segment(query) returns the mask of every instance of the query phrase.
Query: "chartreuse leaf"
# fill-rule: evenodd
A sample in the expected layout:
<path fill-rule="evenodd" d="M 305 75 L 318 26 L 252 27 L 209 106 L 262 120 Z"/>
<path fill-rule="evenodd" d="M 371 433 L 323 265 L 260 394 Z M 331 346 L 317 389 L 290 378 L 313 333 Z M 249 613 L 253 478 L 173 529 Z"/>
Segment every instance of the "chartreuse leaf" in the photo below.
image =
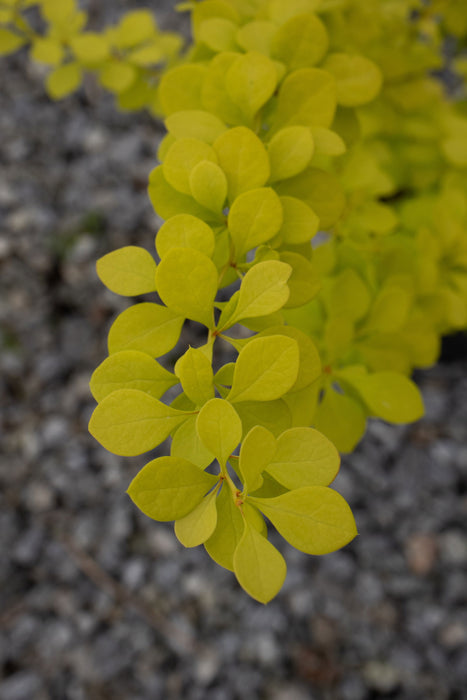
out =
<path fill-rule="evenodd" d="M 112 392 L 98 404 L 91 417 L 89 424 L 89 432 L 109 451 L 122 456 L 136 456 L 154 448 L 166 439 L 172 430 L 182 423 L 187 417 L 185 412 L 178 411 L 166 405 L 144 392 L 134 389 L 123 389 Z"/>
<path fill-rule="evenodd" d="M 354 270 L 347 268 L 337 275 L 333 280 L 323 298 L 329 316 L 334 317 L 341 317 L 353 321 L 361 319 L 367 312 L 369 308 L 371 299 L 368 289 L 366 285 L 358 274 Z"/>
<path fill-rule="evenodd" d="M 182 314 L 187 318 L 200 322 L 209 327 L 213 326 L 213 305 L 217 290 L 218 273 L 214 264 L 207 256 L 195 249 L 181 248 L 171 248 L 163 258 L 157 268 L 156 277 L 156 284 L 158 293 L 165 304 L 176 313 Z"/>
<path fill-rule="evenodd" d="M 46 86 L 49 96 L 56 100 L 62 99 L 78 89 L 81 84 L 83 75 L 82 70 L 79 64 L 75 62 L 71 62 L 57 67 L 47 76 Z"/>
<path fill-rule="evenodd" d="M 245 51 L 259 51 L 268 56 L 270 53 L 270 49 L 272 38 L 277 29 L 273 22 L 259 20 L 250 22 L 244 25 L 237 31 L 236 38 L 237 44 L 242 47 Z"/>
<path fill-rule="evenodd" d="M 197 406 L 201 406 L 214 397 L 213 372 L 211 362 L 200 348 L 190 348 L 179 359 L 175 366 L 175 373 L 179 377 L 183 390 L 190 400 Z"/>
<path fill-rule="evenodd" d="M 236 125 L 245 123 L 245 117 L 238 105 L 235 104 L 228 94 L 225 83 L 225 78 L 230 68 L 240 55 L 232 51 L 223 51 L 213 58 L 208 66 L 202 89 L 202 100 L 203 108 L 216 116 L 228 125 Z"/>
<path fill-rule="evenodd" d="M 154 357 L 159 357 L 172 349 L 176 344 L 179 338 L 184 318 L 165 307 L 157 304 L 145 302 L 131 306 L 120 314 L 111 326 L 108 337 L 108 348 L 110 354 L 124 350 L 138 350 Z"/>
<path fill-rule="evenodd" d="M 224 468 L 228 458 L 237 446 L 241 439 L 242 435 L 242 423 L 237 413 L 231 404 L 226 400 L 214 398 L 207 402 L 201 410 L 198 416 L 196 425 L 197 431 L 202 441 L 208 450 L 213 453 L 218 460 L 222 468 Z"/>
<path fill-rule="evenodd" d="M 315 14 L 309 13 L 307 14 L 297 14 L 284 23 L 272 38 L 271 48 L 272 56 L 287 65 L 289 71 L 313 66 L 321 60 L 328 49 L 329 41 L 326 28 L 321 20 Z"/>
<path fill-rule="evenodd" d="M 232 64 L 225 77 L 227 92 L 234 103 L 239 106 L 242 111 L 249 119 L 253 118 L 260 108 L 268 101 L 275 91 L 277 80 L 277 72 L 275 64 L 265 56 L 255 50 L 239 56 Z"/>
<path fill-rule="evenodd" d="M 266 428 L 276 437 L 292 426 L 292 415 L 284 399 L 278 399 L 271 401 L 247 401 L 236 404 L 236 409 L 241 419 L 243 428 L 243 435 L 246 436 L 250 430 L 259 424 Z"/>
<path fill-rule="evenodd" d="M 320 221 L 319 225 L 321 229 L 328 230 L 339 220 L 344 210 L 346 201 L 344 192 L 340 181 L 331 173 L 315 168 L 310 167 L 302 173 L 278 184 L 276 189 L 279 195 L 295 197 L 303 200 L 314 212 L 318 216 Z"/>
<path fill-rule="evenodd" d="M 64 54 L 64 48 L 58 39 L 54 39 L 49 37 L 43 38 L 39 38 L 33 40 L 31 48 L 31 57 L 34 61 L 53 66 L 59 65 L 62 61 Z"/>
<path fill-rule="evenodd" d="M 340 462 L 339 454 L 333 444 L 323 435 L 316 430 L 306 427 L 297 427 L 286 431 L 278 437 L 276 453 L 266 469 L 274 478 L 289 489 L 295 489 L 308 486 L 327 486 L 332 482 L 338 473 Z"/>
<path fill-rule="evenodd" d="M 271 167 L 271 182 L 289 178 L 296 175 L 302 171 L 308 166 L 314 151 L 313 137 L 309 128 L 297 125 L 283 128 L 275 134 L 268 145 L 268 151 Z"/>
<path fill-rule="evenodd" d="M 270 166 L 267 152 L 261 140 L 248 128 L 240 126 L 223 133 L 215 142 L 214 146 L 220 166 L 226 175 L 229 188 L 229 197 L 232 202 L 239 195 L 249 190 L 262 187 L 270 177 Z"/>
<path fill-rule="evenodd" d="M 277 594 L 282 586 L 286 576 L 286 562 L 278 550 L 244 518 L 244 532 L 235 550 L 233 559 L 235 575 L 239 583 L 246 592 L 256 600 L 262 603 L 267 603 Z"/>
<path fill-rule="evenodd" d="M 205 496 L 201 502 L 190 512 L 182 518 L 176 520 L 174 529 L 176 537 L 186 547 L 195 547 L 207 541 L 211 536 L 216 528 L 217 520 L 217 509 L 216 505 L 217 497 L 217 489 Z"/>
<path fill-rule="evenodd" d="M 215 115 L 203 110 L 182 110 L 172 114 L 165 120 L 165 124 L 170 134 L 173 134 L 177 139 L 184 138 L 193 138 L 211 144 L 223 133 L 227 130 L 225 124 Z"/>
<path fill-rule="evenodd" d="M 239 468 L 244 486 L 245 490 L 251 492 L 261 487 L 263 480 L 261 474 L 268 466 L 273 459 L 276 449 L 276 440 L 272 433 L 260 425 L 257 425 L 249 431 L 244 440 L 241 447 L 239 459 Z"/>
<path fill-rule="evenodd" d="M 199 63 L 188 63 L 173 68 L 164 73 L 159 84 L 158 96 L 162 107 L 163 113 L 168 116 L 177 112 L 189 110 L 204 110 L 201 99 L 201 91 L 207 70 L 205 66 Z"/>
<path fill-rule="evenodd" d="M 320 387 L 319 381 L 296 391 L 290 392 L 283 399 L 291 413 L 292 419 L 289 427 L 295 427 L 308 426 L 313 424 L 318 403 Z"/>
<path fill-rule="evenodd" d="M 104 360 L 93 373 L 90 383 L 90 388 L 94 397 L 98 402 L 114 391 L 121 389 L 136 389 L 144 392 L 158 399 L 171 387 L 178 383 L 178 379 L 148 355 L 139 351 L 129 350 L 115 353 Z"/>
<path fill-rule="evenodd" d="M 249 501 L 261 510 L 272 523 L 281 535 L 295 548 L 309 554 L 319 555 L 332 552 L 346 545 L 358 534 L 353 516 L 349 506 L 340 494 L 333 490 L 323 486 L 311 486 L 296 489 L 274 498 L 260 498 L 250 497 Z"/>
<path fill-rule="evenodd" d="M 234 571 L 233 558 L 235 550 L 242 536 L 244 527 L 243 520 L 239 507 L 235 505 L 233 496 L 225 481 L 217 499 L 217 521 L 216 528 L 211 536 L 205 543 L 206 550 L 214 561 L 221 566 L 231 571 Z"/>
<path fill-rule="evenodd" d="M 340 53 L 333 53 L 328 56 L 323 67 L 336 78 L 337 98 L 339 104 L 348 107 L 355 107 L 372 101 L 378 94 L 382 88 L 383 77 L 379 68 L 374 62 L 363 56 Z"/>
<path fill-rule="evenodd" d="M 165 178 L 163 171 L 163 166 L 158 166 L 150 173 L 148 192 L 152 204 L 155 210 L 161 218 L 168 219 L 180 214 L 188 214 L 201 219 L 209 221 L 216 217 L 207 209 L 194 200 L 192 196 L 180 192 L 171 186 Z"/>
<path fill-rule="evenodd" d="M 228 187 L 227 179 L 221 168 L 214 162 L 207 160 L 202 160 L 191 170 L 189 178 L 189 184 L 191 192 L 196 201 L 208 209 L 218 213 L 222 212 L 227 195 Z"/>
<path fill-rule="evenodd" d="M 256 188 L 240 194 L 233 203 L 230 209 L 228 219 L 229 232 L 233 241 L 237 258 L 241 257 L 249 250 L 261 244 L 274 237 L 282 225 L 282 207 L 280 199 L 272 188 Z"/>
<path fill-rule="evenodd" d="M 291 271 L 290 266 L 279 261 L 271 260 L 258 263 L 247 272 L 242 281 L 238 295 L 238 299 L 231 316 L 224 319 L 225 327 L 230 326 L 242 319 L 268 315 L 283 307 L 289 296 L 289 289 L 287 284 Z"/>
<path fill-rule="evenodd" d="M 124 296 L 135 296 L 155 291 L 156 287 L 155 282 L 156 264 L 150 253 L 141 247 L 133 246 L 126 246 L 105 255 L 98 260 L 96 265 L 98 277 L 111 291 Z"/>
<path fill-rule="evenodd" d="M 0 27 L 0 55 L 7 55 L 16 51 L 20 48 L 27 43 L 25 38 L 24 38 L 19 35 L 4 28 Z"/>
<path fill-rule="evenodd" d="M 293 308 L 303 306 L 317 295 L 321 287 L 320 277 L 312 264 L 302 255 L 289 251 L 285 251 L 280 253 L 281 261 L 289 265 L 292 271 L 288 283 L 290 294 L 284 308 Z"/>
<path fill-rule="evenodd" d="M 198 31 L 198 42 L 203 43 L 213 51 L 218 52 L 227 51 L 235 49 L 235 36 L 237 29 L 236 24 L 226 19 L 217 17 L 206 20 L 200 24 Z"/>
<path fill-rule="evenodd" d="M 184 458 L 196 465 L 200 468 L 204 469 L 214 461 L 214 456 L 205 446 L 201 440 L 196 429 L 197 414 L 187 417 L 187 420 L 178 427 L 172 437 L 171 452 L 172 456 Z"/>
<path fill-rule="evenodd" d="M 244 347 L 239 354 L 236 364 L 232 387 L 227 399 L 232 402 L 249 401 L 271 401 L 279 398 L 289 390 L 296 380 L 299 367 L 299 352 L 297 342 L 291 338 L 277 335 L 263 338 L 255 338 Z"/>
<path fill-rule="evenodd" d="M 190 184 L 190 175 L 194 167 L 199 163 L 203 161 L 210 161 L 216 164 L 217 158 L 215 152 L 210 145 L 197 139 L 189 138 L 183 138 L 177 140 L 170 148 L 165 157 L 163 165 L 163 170 L 164 176 L 168 183 L 178 191 L 188 195 L 192 194 Z"/>
<path fill-rule="evenodd" d="M 311 131 L 312 133 L 316 154 L 334 156 L 342 155 L 347 149 L 346 144 L 339 134 L 332 130 L 321 127 L 312 127 Z"/>
<path fill-rule="evenodd" d="M 179 214 L 172 217 L 164 223 L 157 234 L 155 242 L 157 251 L 160 258 L 164 257 L 171 248 L 194 248 L 208 257 L 212 257 L 215 247 L 215 238 L 212 229 L 202 220 L 194 216 L 187 214 Z"/>
<path fill-rule="evenodd" d="M 117 28 L 117 32 L 115 39 L 117 46 L 124 49 L 129 48 L 146 41 L 152 37 L 157 29 L 154 16 L 150 11 L 142 9 L 130 12 L 122 18 Z"/>
<path fill-rule="evenodd" d="M 160 457 L 148 463 L 137 475 L 130 484 L 127 493 L 138 508 L 146 515 L 154 520 L 165 521 L 179 520 L 192 511 L 202 500 L 205 495 L 218 481 L 217 477 L 208 474 L 186 460 L 174 457 Z"/>
<path fill-rule="evenodd" d="M 103 87 L 116 94 L 120 94 L 129 89 L 134 82 L 137 76 L 137 72 L 135 67 L 116 59 L 111 58 L 102 64 L 99 71 L 99 80 Z"/>
<path fill-rule="evenodd" d="M 282 335 L 294 339 L 297 343 L 299 351 L 299 371 L 295 382 L 289 391 L 295 392 L 299 391 L 316 381 L 321 374 L 321 360 L 317 349 L 310 337 L 294 326 L 282 325 L 284 326 L 272 326 L 262 331 L 259 335 L 261 337 L 267 337 L 273 335 Z"/>
<path fill-rule="evenodd" d="M 319 228 L 319 217 L 306 203 L 301 200 L 291 196 L 282 196 L 280 199 L 283 211 L 283 220 L 279 235 L 285 245 L 298 245 L 309 242 L 316 234 Z"/>
<path fill-rule="evenodd" d="M 385 371 L 363 376 L 358 382 L 358 392 L 368 406 L 372 413 L 384 420 L 395 423 L 407 423 L 415 421 L 422 417 L 424 413 L 423 401 L 419 390 L 411 380 L 396 372 Z"/>
<path fill-rule="evenodd" d="M 320 126 L 327 128 L 331 127 L 336 107 L 336 86 L 334 78 L 329 72 L 314 68 L 302 68 L 293 72 L 285 79 L 280 88 L 276 116 L 274 122 L 274 128 L 282 128 L 286 126 L 299 125 L 311 127 Z"/>
<path fill-rule="evenodd" d="M 316 411 L 314 423 L 316 429 L 326 435 L 340 452 L 347 453 L 352 451 L 364 434 L 366 425 L 366 415 L 361 403 L 344 394 L 337 393 L 330 387 L 325 393 L 323 398 Z"/>
<path fill-rule="evenodd" d="M 70 44 L 71 48 L 77 59 L 82 65 L 89 66 L 101 63 L 107 59 L 110 53 L 110 46 L 106 37 L 96 33 L 86 32 L 76 36 L 71 39 Z"/>

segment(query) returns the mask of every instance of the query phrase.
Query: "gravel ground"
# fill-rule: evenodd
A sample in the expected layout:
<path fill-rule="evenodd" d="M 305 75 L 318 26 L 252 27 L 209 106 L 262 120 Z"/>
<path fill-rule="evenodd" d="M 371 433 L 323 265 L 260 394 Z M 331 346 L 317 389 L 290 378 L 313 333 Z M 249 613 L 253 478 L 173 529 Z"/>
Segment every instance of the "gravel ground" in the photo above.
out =
<path fill-rule="evenodd" d="M 243 595 L 231 574 L 213 564 L 202 549 L 184 550 L 168 525 L 154 523 L 139 513 L 124 494 L 130 480 L 146 459 L 121 459 L 106 452 L 87 434 L 87 422 L 94 405 L 88 389 L 89 375 L 106 354 L 106 330 L 127 302 L 104 290 L 95 275 L 95 259 L 120 245 L 134 244 L 152 248 L 157 222 L 145 192 L 148 173 L 154 165 L 160 130 L 147 116 L 116 114 L 111 99 L 89 87 L 83 94 L 52 105 L 42 91 L 41 72 L 21 56 L 3 60 L 0 94 L 0 323 L 1 339 L 0 588 L 0 699 L 5 700 L 359 700 L 394 698 L 405 700 L 466 700 L 467 688 L 467 360 L 456 360 L 417 375 L 428 407 L 425 419 L 410 427 L 394 427 L 375 421 L 358 450 L 344 461 L 336 486 L 353 507 L 361 535 L 343 551 L 320 558 L 307 557 L 283 545 L 290 570 L 284 588 L 275 601 L 263 607 Z M 98 21 L 104 11 L 137 4 L 99 0 Z M 157 3 L 162 11 L 173 3 Z"/>

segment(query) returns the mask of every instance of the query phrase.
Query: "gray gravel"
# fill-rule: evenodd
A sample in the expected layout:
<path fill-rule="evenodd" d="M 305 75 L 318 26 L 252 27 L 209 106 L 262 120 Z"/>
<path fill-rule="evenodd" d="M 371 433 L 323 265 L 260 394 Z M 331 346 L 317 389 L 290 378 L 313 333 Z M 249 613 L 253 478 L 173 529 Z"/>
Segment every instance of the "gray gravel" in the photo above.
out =
<path fill-rule="evenodd" d="M 106 452 L 87 434 L 87 422 L 94 405 L 88 389 L 89 375 L 106 354 L 106 330 L 127 302 L 104 290 L 95 275 L 95 258 L 124 244 L 142 245 L 151 251 L 157 222 L 145 192 L 147 176 L 154 163 L 160 130 L 147 116 L 116 114 L 110 99 L 91 88 L 58 104 L 51 104 L 43 92 L 40 72 L 21 56 L 2 61 L 2 85 L 0 89 L 0 325 L 1 337 L 0 590 L 0 697 L 4 700 L 258 700 L 372 700 L 379 697 L 406 700 L 464 700 L 467 696 L 467 361 L 456 361 L 417 375 L 427 404 L 427 417 L 414 426 L 396 427 L 374 422 L 359 449 L 344 461 L 336 486 L 353 507 L 361 535 L 344 550 L 322 558 L 307 557 L 283 545 L 290 572 L 278 599 L 264 607 L 247 598 L 230 573 L 214 566 L 202 549 L 184 550 L 168 526 L 142 517 L 124 494 L 129 482 L 146 459 L 121 459 Z M 111 7 L 134 7 L 137 3 L 100 1 L 96 21 Z"/>

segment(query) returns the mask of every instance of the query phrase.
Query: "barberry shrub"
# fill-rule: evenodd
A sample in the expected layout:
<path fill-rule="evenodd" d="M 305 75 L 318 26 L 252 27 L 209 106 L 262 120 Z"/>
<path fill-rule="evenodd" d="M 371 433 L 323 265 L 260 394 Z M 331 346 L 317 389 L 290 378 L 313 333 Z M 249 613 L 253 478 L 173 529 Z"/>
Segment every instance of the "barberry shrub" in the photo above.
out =
<path fill-rule="evenodd" d="M 100 34 L 86 29 L 86 16 L 73 0 L 2 0 L 0 7 L 0 53 L 7 54 L 25 46 L 33 59 L 51 67 L 45 83 L 50 97 L 60 99 L 78 88 L 86 72 L 115 95 L 120 110 L 146 109 L 167 128 L 149 184 L 149 199 L 165 222 L 157 234 L 155 255 L 131 245 L 109 253 L 97 262 L 97 275 L 112 292 L 131 297 L 148 294 L 150 300 L 133 304 L 115 319 L 108 336 L 109 355 L 91 376 L 91 391 L 97 403 L 88 429 L 110 451 L 127 457 L 148 452 L 170 437 L 170 454 L 149 461 L 131 483 L 127 492 L 138 508 L 157 521 L 175 521 L 175 535 L 186 548 L 201 545 L 218 564 L 233 571 L 247 593 L 264 604 L 277 594 L 286 576 L 286 561 L 268 539 L 266 518 L 291 545 L 308 554 L 324 554 L 345 546 L 358 532 L 346 500 L 330 487 L 339 469 L 340 453 L 351 452 L 362 437 L 369 417 L 405 424 L 423 415 L 422 398 L 410 376 L 414 368 L 431 366 L 437 359 L 441 334 L 467 328 L 467 126 L 465 92 L 460 87 L 457 102 L 447 96 L 435 73 L 442 67 L 444 34 L 457 34 L 460 46 L 467 31 L 467 17 L 459 0 L 426 3 L 419 0 L 205 0 L 182 3 L 177 9 L 191 13 L 193 40 L 188 47 L 179 35 L 161 31 L 149 10 L 134 11 Z M 159 360 L 176 347 L 187 319 L 204 329 L 205 344 L 183 349 L 170 372 Z M 229 346 L 236 361 L 213 367 L 215 346 Z M 28 19 L 38 10 L 45 30 L 38 33 Z M 450 68 L 466 69 L 462 55 Z"/>

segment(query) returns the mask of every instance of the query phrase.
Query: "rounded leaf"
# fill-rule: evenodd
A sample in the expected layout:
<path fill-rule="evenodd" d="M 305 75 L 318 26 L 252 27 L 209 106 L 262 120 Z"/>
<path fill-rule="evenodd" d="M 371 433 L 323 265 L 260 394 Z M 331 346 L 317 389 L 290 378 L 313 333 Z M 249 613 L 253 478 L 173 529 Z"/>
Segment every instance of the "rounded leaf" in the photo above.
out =
<path fill-rule="evenodd" d="M 110 354 L 124 350 L 137 350 L 148 354 L 153 357 L 159 357 L 172 349 L 179 339 L 184 320 L 183 316 L 178 315 L 171 310 L 158 304 L 145 302 L 130 307 L 121 313 L 111 326 L 108 337 L 108 348 Z"/>
<path fill-rule="evenodd" d="M 208 257 L 213 255 L 215 247 L 215 239 L 213 231 L 203 220 L 188 214 L 179 214 L 172 217 L 164 223 L 157 234 L 155 242 L 157 251 L 160 258 L 164 257 L 172 248 L 194 248 Z"/>
<path fill-rule="evenodd" d="M 135 296 L 156 291 L 155 278 L 156 264 L 150 253 L 141 247 L 133 246 L 127 246 L 107 254 L 99 259 L 96 265 L 97 273 L 101 281 L 113 292 L 125 296 Z"/>
<path fill-rule="evenodd" d="M 160 521 L 170 521 L 182 518 L 192 511 L 202 500 L 205 495 L 214 485 L 218 481 L 217 477 L 208 474 L 184 459 L 172 457 L 160 457 L 148 463 L 137 475 L 130 484 L 127 493 L 139 509 L 150 518 Z"/>

